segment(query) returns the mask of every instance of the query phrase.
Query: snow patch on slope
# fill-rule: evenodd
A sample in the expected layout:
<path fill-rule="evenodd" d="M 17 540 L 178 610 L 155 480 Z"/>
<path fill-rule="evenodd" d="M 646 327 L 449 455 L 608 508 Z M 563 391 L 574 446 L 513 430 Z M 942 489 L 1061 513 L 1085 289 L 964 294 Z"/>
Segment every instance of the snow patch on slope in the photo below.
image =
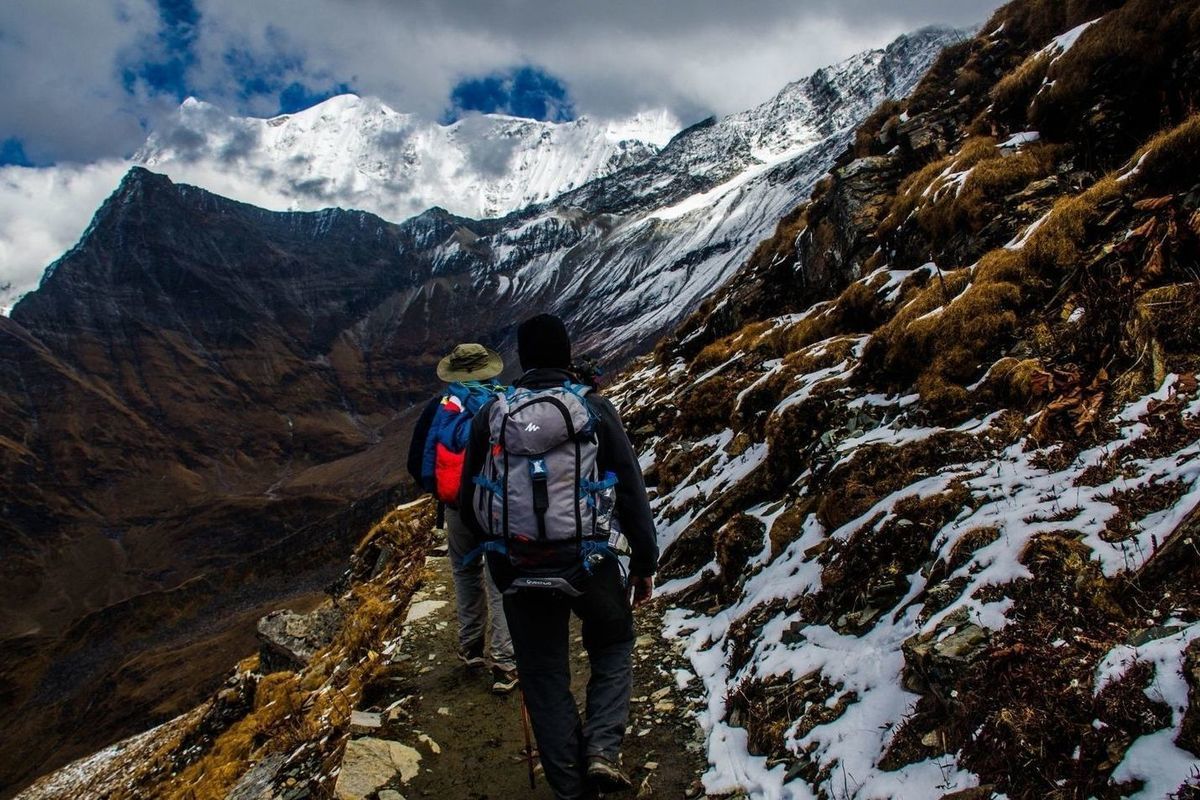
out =
<path fill-rule="evenodd" d="M 1025 439 L 992 453 L 984 442 L 999 413 L 946 428 L 926 425 L 914 398 L 864 394 L 851 381 L 862 343 L 844 335 L 835 342 L 853 355 L 835 367 L 796 374 L 769 415 L 811 398 L 813 387 L 824 384 L 821 403 L 838 402 L 878 420 L 864 429 L 840 431 L 827 448 L 835 466 L 880 447 L 902 447 L 948 434 L 979 437 L 978 459 L 952 457 L 935 473 L 913 480 L 835 530 L 827 529 L 809 512 L 794 539 L 773 557 L 770 551 L 771 528 L 791 500 L 768 501 L 746 512 L 766 523 L 767 540 L 748 563 L 734 599 L 717 610 L 674 609 L 665 617 L 664 636 L 680 638 L 705 691 L 698 719 L 706 734 L 710 768 L 703 781 L 708 793 L 743 792 L 756 799 L 797 800 L 827 796 L 851 798 L 934 797 L 978 785 L 978 777 L 961 767 L 953 753 L 886 770 L 880 760 L 921 696 L 905 689 L 903 643 L 965 621 L 995 631 L 1007 626 L 1012 600 L 978 590 L 1006 586 L 1031 576 L 1021 557 L 1036 537 L 1065 529 L 1077 532 L 1107 576 L 1138 570 L 1200 501 L 1200 441 L 1184 442 L 1167 453 L 1138 447 L 1154 435 L 1147 415 L 1179 399 L 1180 376 L 1169 375 L 1159 389 L 1120 408 L 1108 421 L 1113 434 L 1061 466 L 1048 467 L 1047 451 Z M 799 599 L 821 591 L 823 566 L 816 556 L 830 541 L 881 529 L 897 516 L 897 504 L 904 498 L 939 494 L 955 483 L 968 490 L 971 500 L 931 538 L 930 563 L 953 563 L 952 554 L 967 533 L 991 528 L 997 535 L 937 581 L 942 585 L 963 581 L 954 602 L 925 614 L 922 595 L 930 586 L 930 575 L 921 569 L 905 577 L 908 590 L 865 631 L 841 631 L 805 618 Z M 1185 646 L 1200 636 L 1200 625 L 1181 625 L 1176 633 L 1139 646 L 1117 646 L 1097 669 L 1097 692 L 1138 661 L 1153 663 L 1156 675 L 1145 692 L 1172 709 L 1173 725 L 1135 741 L 1112 779 L 1147 781 L 1138 797 L 1163 797 L 1187 779 L 1195 759 L 1174 744 L 1187 704 L 1187 686 L 1180 672 Z M 750 681 L 801 681 L 815 674 L 835 687 L 825 706 L 845 708 L 830 720 L 799 730 L 799 719 L 784 733 L 785 747 L 822 776 L 816 784 L 763 757 L 751 755 L 745 722 L 731 721 L 729 702 Z M 734 431 L 727 429 L 685 445 L 706 453 L 688 475 L 652 500 L 661 540 L 667 548 L 740 486 L 762 480 L 756 470 L 766 462 L 765 444 L 752 444 L 733 456 Z M 681 390 L 679 364 L 645 366 L 611 392 L 625 413 L 666 403 Z M 1179 485 L 1179 494 L 1168 507 L 1131 521 L 1129 533 L 1114 538 L 1108 528 L 1117 513 L 1116 494 L 1169 483 Z M 779 359 L 760 361 L 738 352 L 705 375 L 737 375 L 738 385 L 749 385 L 779 372 Z M 730 668 L 739 624 L 768 609 L 779 610 L 758 619 L 749 657 Z M 715 560 L 661 588 L 668 595 L 685 591 L 720 569 Z M 1200 398 L 1191 397 L 1178 408 L 1184 419 L 1200 420 Z M 813 478 L 811 468 L 789 490 L 790 498 L 804 497 Z M 641 460 L 649 465 L 665 455 L 657 438 Z M 833 351 L 834 339 L 810 345 L 799 356 Z M 781 317 L 768 322 L 785 330 L 794 320 Z"/>

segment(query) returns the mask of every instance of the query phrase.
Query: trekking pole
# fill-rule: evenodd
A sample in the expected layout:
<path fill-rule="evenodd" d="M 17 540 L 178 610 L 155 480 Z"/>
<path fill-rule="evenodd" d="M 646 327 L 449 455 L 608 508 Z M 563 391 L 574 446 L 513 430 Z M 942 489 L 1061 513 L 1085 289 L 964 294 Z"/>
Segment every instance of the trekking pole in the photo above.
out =
<path fill-rule="evenodd" d="M 530 789 L 535 789 L 535 774 L 534 751 L 532 741 L 530 717 L 525 701 L 523 689 L 520 691 L 521 697 L 521 707 L 522 725 L 524 734 L 526 759 L 528 770 Z"/>

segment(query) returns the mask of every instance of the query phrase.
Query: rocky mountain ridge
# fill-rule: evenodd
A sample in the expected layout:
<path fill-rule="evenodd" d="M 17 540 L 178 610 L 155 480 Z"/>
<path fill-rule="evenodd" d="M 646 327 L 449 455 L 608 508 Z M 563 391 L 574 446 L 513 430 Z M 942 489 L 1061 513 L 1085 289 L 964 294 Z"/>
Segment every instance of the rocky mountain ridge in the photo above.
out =
<path fill-rule="evenodd" d="M 1158 798 L 1195 796 L 1200 705 L 1197 509 L 1200 498 L 1200 343 L 1195 336 L 1200 225 L 1196 51 L 1200 14 L 1196 3 L 1098 2 L 1068 6 L 1030 0 L 1004 6 L 974 40 L 948 50 L 911 95 L 874 113 L 809 202 L 788 215 L 737 276 L 615 386 L 616 401 L 639 436 L 664 546 L 663 577 L 674 606 L 663 635 L 684 638 L 703 691 L 709 794 L 761 797 Z"/>
<path fill-rule="evenodd" d="M 675 675 L 697 701 L 709 764 L 702 786 L 709 797 L 1096 798 L 1194 797 L 1200 742 L 1200 553 L 1195 549 L 1200 497 L 1200 413 L 1197 264 L 1200 260 L 1200 68 L 1200 4 L 1149 0 L 1019 0 L 1002 8 L 977 36 L 946 51 L 907 98 L 882 105 L 856 130 L 808 201 L 788 212 L 731 281 L 609 389 L 639 443 L 664 547 L 665 638 L 683 643 L 691 668 Z M 187 756 L 220 779 L 205 796 L 225 797 L 260 765 L 275 771 L 269 745 L 205 748 Z M 316 774 L 329 785 L 341 754 L 323 751 L 329 758 L 286 784 L 255 784 L 264 796 L 282 796 Z M 188 751 L 153 737 L 167 759 Z M 99 780 L 129 774 L 96 769 Z"/>
<path fill-rule="evenodd" d="M 583 352 L 597 347 L 612 364 L 640 350 L 694 306 L 774 224 L 773 211 L 808 191 L 850 134 L 839 117 L 824 128 L 819 112 L 865 115 L 881 98 L 906 91 L 953 33 L 931 29 L 789 87 L 775 108 L 680 135 L 659 154 L 561 198 L 499 219 L 469 220 L 436 208 L 397 225 L 360 211 L 272 213 L 134 168 L 98 214 L 82 241 L 49 269 L 40 289 L 24 298 L 0 324 L 6 390 L 0 398 L 0 442 L 6 481 L 0 618 L 6 638 L 0 698 L 19 720 L 0 742 L 6 781 L 20 779 L 130 729 L 139 712 L 161 720 L 193 702 L 250 633 L 246 621 L 272 601 L 309 602 L 366 511 L 381 506 L 401 482 L 408 415 L 428 393 L 436 357 L 462 337 L 485 341 L 511 356 L 513 325 L 530 307 L 558 311 L 570 320 Z M 794 147 L 769 131 L 789 113 L 804 122 L 791 129 Z M 772 120 L 754 132 L 749 117 Z M 189 629 L 215 638 L 189 641 Z"/>

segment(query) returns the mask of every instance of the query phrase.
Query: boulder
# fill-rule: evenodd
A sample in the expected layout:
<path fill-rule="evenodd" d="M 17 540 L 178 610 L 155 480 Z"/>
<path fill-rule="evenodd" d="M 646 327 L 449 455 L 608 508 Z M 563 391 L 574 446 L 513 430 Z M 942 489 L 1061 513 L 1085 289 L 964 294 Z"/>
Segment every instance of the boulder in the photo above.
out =
<path fill-rule="evenodd" d="M 277 753 L 263 759 L 246 771 L 226 797 L 226 800 L 268 800 L 273 797 L 273 790 L 276 778 L 287 757 L 285 753 Z"/>
<path fill-rule="evenodd" d="M 382 714 L 358 710 L 353 710 L 351 714 L 350 727 L 351 733 L 368 733 L 377 732 L 383 725 Z"/>
<path fill-rule="evenodd" d="M 336 800 L 364 800 L 381 787 L 398 777 L 405 784 L 417 775 L 421 757 L 419 751 L 402 743 L 370 737 L 365 737 L 348 741 L 335 789 Z"/>
<path fill-rule="evenodd" d="M 307 614 L 300 614 L 289 610 L 275 611 L 259 620 L 257 634 L 260 644 L 260 669 L 265 674 L 278 671 L 302 669 L 317 651 L 329 645 L 344 619 L 345 611 L 330 602 Z"/>
<path fill-rule="evenodd" d="M 990 640 L 990 631 L 970 621 L 966 609 L 960 609 L 945 618 L 934 630 L 911 637 L 901 646 L 905 659 L 904 682 L 905 688 L 914 692 L 930 691 L 940 696 L 949 696 L 969 667 L 987 650 Z"/>
<path fill-rule="evenodd" d="M 864 261 L 876 248 L 873 233 L 886 212 L 892 192 L 900 174 L 899 162 L 891 156 L 871 156 L 855 160 L 835 170 L 832 184 L 827 192 L 814 202 L 810 217 L 817 221 L 796 239 L 796 262 L 805 264 L 804 280 L 810 289 L 834 292 L 861 276 Z"/>

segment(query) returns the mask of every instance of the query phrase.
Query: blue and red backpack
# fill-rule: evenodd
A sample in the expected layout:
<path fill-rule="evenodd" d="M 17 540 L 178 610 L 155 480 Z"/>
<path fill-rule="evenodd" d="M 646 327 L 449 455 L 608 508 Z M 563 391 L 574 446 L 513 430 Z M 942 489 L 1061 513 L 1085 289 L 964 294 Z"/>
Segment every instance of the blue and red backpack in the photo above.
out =
<path fill-rule="evenodd" d="M 502 385 L 472 381 L 450 383 L 446 393 L 438 402 L 425 443 L 422 471 L 422 487 L 433 493 L 440 502 L 452 508 L 457 508 L 462 469 L 473 417 L 490 400 L 506 389 Z"/>

